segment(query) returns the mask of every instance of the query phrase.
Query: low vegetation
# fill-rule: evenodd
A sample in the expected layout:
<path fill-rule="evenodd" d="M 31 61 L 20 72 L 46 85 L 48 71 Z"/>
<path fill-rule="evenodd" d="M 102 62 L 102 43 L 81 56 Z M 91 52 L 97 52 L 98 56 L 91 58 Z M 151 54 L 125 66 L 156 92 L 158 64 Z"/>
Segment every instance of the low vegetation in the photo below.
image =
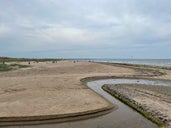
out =
<path fill-rule="evenodd" d="M 22 68 L 26 68 L 31 66 L 26 65 L 16 64 L 6 64 L 2 63 L 1 65 L 0 63 L 0 72 L 2 72 L 14 70 Z"/>
<path fill-rule="evenodd" d="M 0 62 L 3 62 L 1 63 L 6 62 L 27 62 L 31 61 L 38 62 L 53 61 L 59 61 L 64 59 L 60 59 L 46 58 L 39 59 L 31 58 L 14 58 L 4 57 L 0 57 Z"/>

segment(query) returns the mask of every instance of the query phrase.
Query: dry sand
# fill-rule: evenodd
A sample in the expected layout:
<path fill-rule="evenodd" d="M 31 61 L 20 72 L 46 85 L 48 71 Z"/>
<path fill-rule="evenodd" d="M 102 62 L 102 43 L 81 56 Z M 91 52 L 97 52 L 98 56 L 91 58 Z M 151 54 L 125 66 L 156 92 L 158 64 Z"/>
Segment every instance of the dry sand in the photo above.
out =
<path fill-rule="evenodd" d="M 123 76 L 134 75 L 137 73 L 132 69 L 121 67 L 117 67 L 113 66 L 94 63 L 86 62 L 78 62 L 74 63 L 73 61 L 61 61 L 57 63 L 47 62 L 31 63 L 32 67 L 30 68 L 7 72 L 0 73 L 0 117 L 16 117 L 27 116 L 48 115 L 67 114 L 83 112 L 105 108 L 110 106 L 111 104 L 88 88 L 81 83 L 80 79 L 88 77 L 97 76 Z"/>

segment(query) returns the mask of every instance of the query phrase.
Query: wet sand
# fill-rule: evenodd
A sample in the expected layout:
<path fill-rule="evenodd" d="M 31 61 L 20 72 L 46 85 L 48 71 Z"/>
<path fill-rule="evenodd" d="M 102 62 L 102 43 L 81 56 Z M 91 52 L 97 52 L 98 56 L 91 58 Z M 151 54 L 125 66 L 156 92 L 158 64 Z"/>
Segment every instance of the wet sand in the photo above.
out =
<path fill-rule="evenodd" d="M 168 125 L 170 128 L 171 126 L 171 86 L 146 85 L 138 84 L 119 84 L 111 85 L 113 84 L 109 85 L 104 85 L 103 88 L 107 91 L 108 91 L 113 95 L 118 98 L 122 101 L 139 111 L 143 114 L 144 114 L 151 119 L 156 122 L 157 122 L 162 125 Z"/>

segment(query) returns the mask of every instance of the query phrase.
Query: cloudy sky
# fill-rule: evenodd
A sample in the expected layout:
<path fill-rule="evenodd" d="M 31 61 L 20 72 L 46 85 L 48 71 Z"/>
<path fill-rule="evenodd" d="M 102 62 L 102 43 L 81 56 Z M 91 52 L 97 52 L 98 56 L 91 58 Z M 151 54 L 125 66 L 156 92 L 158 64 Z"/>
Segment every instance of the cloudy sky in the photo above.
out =
<path fill-rule="evenodd" d="M 171 58 L 171 0 L 0 0 L 0 56 L 21 57 L 33 57 L 78 58 Z"/>

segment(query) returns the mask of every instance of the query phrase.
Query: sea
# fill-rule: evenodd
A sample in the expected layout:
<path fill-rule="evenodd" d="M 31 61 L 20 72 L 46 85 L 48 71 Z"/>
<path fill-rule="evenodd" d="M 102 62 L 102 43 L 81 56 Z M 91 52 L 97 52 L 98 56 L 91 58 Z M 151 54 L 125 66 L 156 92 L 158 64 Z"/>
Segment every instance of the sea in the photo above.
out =
<path fill-rule="evenodd" d="M 138 64 L 147 65 L 158 66 L 171 67 L 171 59 L 83 59 L 81 60 L 87 61 L 102 62 L 118 63 L 133 64 Z"/>

